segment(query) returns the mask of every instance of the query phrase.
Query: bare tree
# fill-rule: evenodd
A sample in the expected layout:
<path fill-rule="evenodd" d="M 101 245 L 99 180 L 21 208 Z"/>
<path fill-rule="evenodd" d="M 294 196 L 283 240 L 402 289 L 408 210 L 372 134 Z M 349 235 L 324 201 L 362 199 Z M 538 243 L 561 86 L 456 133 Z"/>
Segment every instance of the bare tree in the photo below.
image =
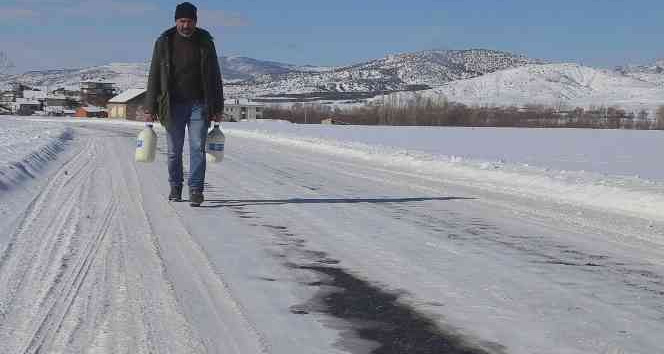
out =
<path fill-rule="evenodd" d="M 4 51 L 0 51 L 0 75 L 4 75 L 4 74 L 8 73 L 9 70 L 14 67 L 13 63 L 10 60 Z"/>
<path fill-rule="evenodd" d="M 655 129 L 657 129 L 664 130 L 664 106 L 659 106 L 656 112 L 656 116 Z"/>
<path fill-rule="evenodd" d="M 313 103 L 296 103 L 289 107 L 269 106 L 264 113 L 265 117 L 286 119 L 298 123 L 319 123 L 324 117 L 331 117 L 349 124 L 374 125 L 416 125 L 516 127 L 537 127 L 556 128 L 560 127 L 604 129 L 664 129 L 664 105 L 657 110 L 656 121 L 648 119 L 648 111 L 630 112 L 618 107 L 593 106 L 586 108 L 577 107 L 573 109 L 566 107 L 564 112 L 557 111 L 554 107 L 533 104 L 522 107 L 470 106 L 455 102 L 449 102 L 443 97 L 432 97 L 416 94 L 405 99 L 402 95 L 387 95 L 384 102 L 345 109 L 337 107 L 333 109 L 327 106 Z"/>

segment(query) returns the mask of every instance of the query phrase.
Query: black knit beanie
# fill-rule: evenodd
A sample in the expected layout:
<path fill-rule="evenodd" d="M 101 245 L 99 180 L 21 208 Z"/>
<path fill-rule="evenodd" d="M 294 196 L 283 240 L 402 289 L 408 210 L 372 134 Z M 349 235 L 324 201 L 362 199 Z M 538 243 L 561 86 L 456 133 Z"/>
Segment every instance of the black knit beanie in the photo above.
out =
<path fill-rule="evenodd" d="M 197 20 L 197 8 L 192 4 L 188 2 L 185 2 L 178 5 L 177 5 L 175 13 L 175 20 L 177 20 L 181 18 L 187 18 L 195 20 Z"/>

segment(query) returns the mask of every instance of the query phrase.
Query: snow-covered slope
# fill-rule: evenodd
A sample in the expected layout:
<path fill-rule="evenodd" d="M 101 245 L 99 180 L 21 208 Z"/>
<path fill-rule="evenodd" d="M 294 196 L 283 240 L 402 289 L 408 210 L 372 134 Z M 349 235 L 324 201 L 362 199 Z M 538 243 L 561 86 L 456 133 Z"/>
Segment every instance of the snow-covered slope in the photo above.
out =
<path fill-rule="evenodd" d="M 664 59 L 647 66 L 624 66 L 614 70 L 600 69 L 568 63 L 547 63 L 506 52 L 481 49 L 465 50 L 437 50 L 389 55 L 383 58 L 347 66 L 333 67 L 302 66 L 242 57 L 221 57 L 220 61 L 225 82 L 225 93 L 228 98 L 261 97 L 278 101 L 284 98 L 334 100 L 363 99 L 385 92 L 393 92 L 409 98 L 417 89 L 424 94 L 473 105 L 514 105 L 537 104 L 561 106 L 619 106 L 631 111 L 643 109 L 651 111 L 664 102 Z M 0 89 L 12 80 L 38 87 L 78 89 L 80 80 L 115 82 L 120 90 L 145 87 L 149 63 L 113 63 L 108 65 L 83 69 L 35 71 L 0 79 Z"/>
<path fill-rule="evenodd" d="M 8 82 L 19 82 L 29 86 L 38 87 L 48 87 L 49 90 L 54 90 L 62 87 L 72 90 L 79 90 L 81 81 L 106 81 L 116 83 L 118 87 L 122 91 L 131 88 L 138 88 L 145 87 L 149 67 L 149 63 L 112 63 L 107 65 L 80 69 L 69 69 L 42 71 L 32 71 L 19 75 L 10 76 L 3 81 Z"/>
<path fill-rule="evenodd" d="M 240 95 L 260 95 L 284 93 L 299 93 L 321 91 L 337 91 L 342 92 L 390 90 L 406 90 L 412 85 L 422 85 L 435 86 L 454 80 L 468 78 L 503 69 L 538 62 L 524 57 L 505 52 L 479 49 L 449 51 L 428 51 L 391 55 L 384 58 L 342 67 L 300 66 L 270 61 L 264 61 L 243 57 L 221 57 L 220 62 L 224 78 L 229 82 L 243 81 L 241 85 L 229 86 L 228 93 L 233 96 Z M 82 80 L 115 82 L 121 90 L 145 85 L 149 63 L 115 63 L 107 65 L 83 69 L 74 69 L 39 71 L 30 72 L 5 78 L 4 82 L 15 81 L 34 86 L 65 87 L 72 89 L 78 88 L 78 83 Z"/>
<path fill-rule="evenodd" d="M 255 75 L 264 74 L 280 74 L 288 72 L 296 68 L 296 66 L 294 65 L 270 61 L 263 61 L 251 58 L 236 56 L 230 57 L 222 57 L 219 59 L 223 72 L 224 80 L 245 80 L 253 78 Z"/>
<path fill-rule="evenodd" d="M 471 79 L 454 81 L 442 86 L 421 92 L 426 96 L 435 97 L 445 97 L 450 101 L 460 102 L 471 105 L 514 105 L 539 104 L 568 107 L 617 106 L 634 111 L 642 109 L 651 110 L 664 103 L 664 86 L 613 71 L 592 68 L 569 63 L 561 64 L 527 65 L 522 67 L 503 70 Z M 409 93 L 398 93 L 402 96 L 414 95 Z"/>
<path fill-rule="evenodd" d="M 655 83 L 659 85 L 664 85 L 664 59 L 660 59 L 655 61 L 655 63 L 651 65 L 641 66 L 629 65 L 624 67 L 620 67 L 616 68 L 616 71 L 628 76 L 629 76 L 645 81 Z"/>
<path fill-rule="evenodd" d="M 385 90 L 408 90 L 418 86 L 437 86 L 450 81 L 479 76 L 487 73 L 532 63 L 540 62 L 506 52 L 480 49 L 470 50 L 450 50 L 440 51 L 436 50 L 390 55 L 384 58 L 347 66 L 312 71 L 298 69 L 283 73 L 257 75 L 254 79 L 243 84 L 230 88 L 233 92 L 246 95 L 286 94 L 320 92 L 375 92 Z"/>
<path fill-rule="evenodd" d="M 9 89 L 8 82 L 19 82 L 29 86 L 55 88 L 63 87 L 74 90 L 78 89 L 80 81 L 106 81 L 116 83 L 121 90 L 144 87 L 146 85 L 149 68 L 149 62 L 143 63 L 113 63 L 101 66 L 79 69 L 66 69 L 35 71 L 31 71 L 18 75 L 11 75 L 0 79 L 0 90 Z M 260 75 L 274 75 L 283 74 L 294 71 L 301 72 L 314 72 L 329 71 L 331 67 L 301 66 L 271 61 L 266 61 L 243 57 L 236 56 L 232 57 L 220 57 L 219 60 L 225 82 L 235 82 L 249 80 Z"/>

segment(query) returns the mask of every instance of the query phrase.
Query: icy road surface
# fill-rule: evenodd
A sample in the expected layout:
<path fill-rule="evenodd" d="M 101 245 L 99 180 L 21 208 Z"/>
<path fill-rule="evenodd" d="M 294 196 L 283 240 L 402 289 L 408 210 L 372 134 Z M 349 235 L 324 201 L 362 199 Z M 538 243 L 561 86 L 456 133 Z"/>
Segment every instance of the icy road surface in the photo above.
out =
<path fill-rule="evenodd" d="M 329 154 L 279 140 L 257 139 L 251 134 L 229 133 L 225 162 L 208 167 L 205 204 L 193 209 L 186 203 L 168 203 L 164 135 L 160 130 L 158 162 L 138 165 L 132 161 L 135 137 L 141 126 L 82 123 L 61 123 L 69 127 L 53 160 L 35 172 L 28 163 L 24 178 L 13 177 L 0 192 L 2 211 L 0 238 L 0 353 L 568 353 L 660 353 L 664 347 L 664 258 L 661 221 L 602 212 L 475 188 L 447 180 L 444 174 L 427 174 L 339 154 Z"/>

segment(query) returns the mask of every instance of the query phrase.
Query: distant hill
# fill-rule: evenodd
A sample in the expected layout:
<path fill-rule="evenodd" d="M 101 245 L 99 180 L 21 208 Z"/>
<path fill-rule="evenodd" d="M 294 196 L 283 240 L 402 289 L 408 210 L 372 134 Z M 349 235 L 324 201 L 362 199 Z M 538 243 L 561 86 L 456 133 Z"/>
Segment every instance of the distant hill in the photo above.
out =
<path fill-rule="evenodd" d="M 224 79 L 228 82 L 238 84 L 238 91 L 249 91 L 249 94 L 273 94 L 283 88 L 288 93 L 316 92 L 320 90 L 346 92 L 358 91 L 399 90 L 414 85 L 436 86 L 449 81 L 473 77 L 498 70 L 538 62 L 530 59 L 505 52 L 478 49 L 457 51 L 429 51 L 392 55 L 384 58 L 342 67 L 329 67 L 301 66 L 271 61 L 265 61 L 243 57 L 220 57 L 220 63 Z M 115 82 L 121 89 L 144 86 L 147 79 L 149 63 L 114 63 L 90 68 L 34 71 L 8 77 L 3 81 L 18 81 L 28 85 L 40 86 L 76 88 L 80 80 L 102 80 Z"/>
<path fill-rule="evenodd" d="M 230 89 L 239 94 L 255 96 L 286 94 L 331 93 L 368 92 L 414 90 L 438 86 L 451 81 L 479 76 L 487 73 L 528 64 L 542 62 L 505 52 L 489 50 L 475 49 L 471 50 L 429 51 L 391 55 L 384 58 L 346 66 L 306 71 L 301 68 L 294 68 L 286 72 L 257 75 L 252 79 L 239 83 L 238 87 Z"/>
<path fill-rule="evenodd" d="M 652 111 L 659 105 L 664 105 L 664 95 L 663 74 L 654 72 L 649 74 L 598 69 L 570 63 L 566 64 L 552 64 L 530 65 L 499 71 L 470 79 L 452 81 L 443 86 L 420 92 L 426 97 L 446 98 L 451 101 L 473 105 L 502 106 L 510 105 L 521 106 L 529 104 L 540 104 L 563 108 L 599 106 L 617 106 L 633 111 L 644 109 Z M 414 94 L 399 93 L 402 99 Z"/>
<path fill-rule="evenodd" d="M 350 101 L 361 103 L 383 94 L 410 96 L 416 91 L 426 95 L 439 97 L 443 95 L 450 100 L 469 104 L 512 105 L 533 104 L 560 105 L 622 105 L 630 107 L 653 107 L 664 103 L 664 60 L 658 60 L 653 65 L 619 67 L 612 70 L 600 69 L 572 64 L 551 63 L 502 51 L 479 49 L 463 50 L 433 50 L 391 55 L 382 58 L 345 66 L 331 67 L 303 66 L 243 57 L 223 57 L 219 59 L 225 83 L 226 98 L 250 97 L 270 102 L 306 100 L 321 100 L 334 101 L 338 104 Z M 0 85 L 14 80 L 30 86 L 47 87 L 50 91 L 60 87 L 77 90 L 82 80 L 115 82 L 121 90 L 146 86 L 149 63 L 112 63 L 107 65 L 81 69 L 66 69 L 29 72 L 4 78 Z"/>

